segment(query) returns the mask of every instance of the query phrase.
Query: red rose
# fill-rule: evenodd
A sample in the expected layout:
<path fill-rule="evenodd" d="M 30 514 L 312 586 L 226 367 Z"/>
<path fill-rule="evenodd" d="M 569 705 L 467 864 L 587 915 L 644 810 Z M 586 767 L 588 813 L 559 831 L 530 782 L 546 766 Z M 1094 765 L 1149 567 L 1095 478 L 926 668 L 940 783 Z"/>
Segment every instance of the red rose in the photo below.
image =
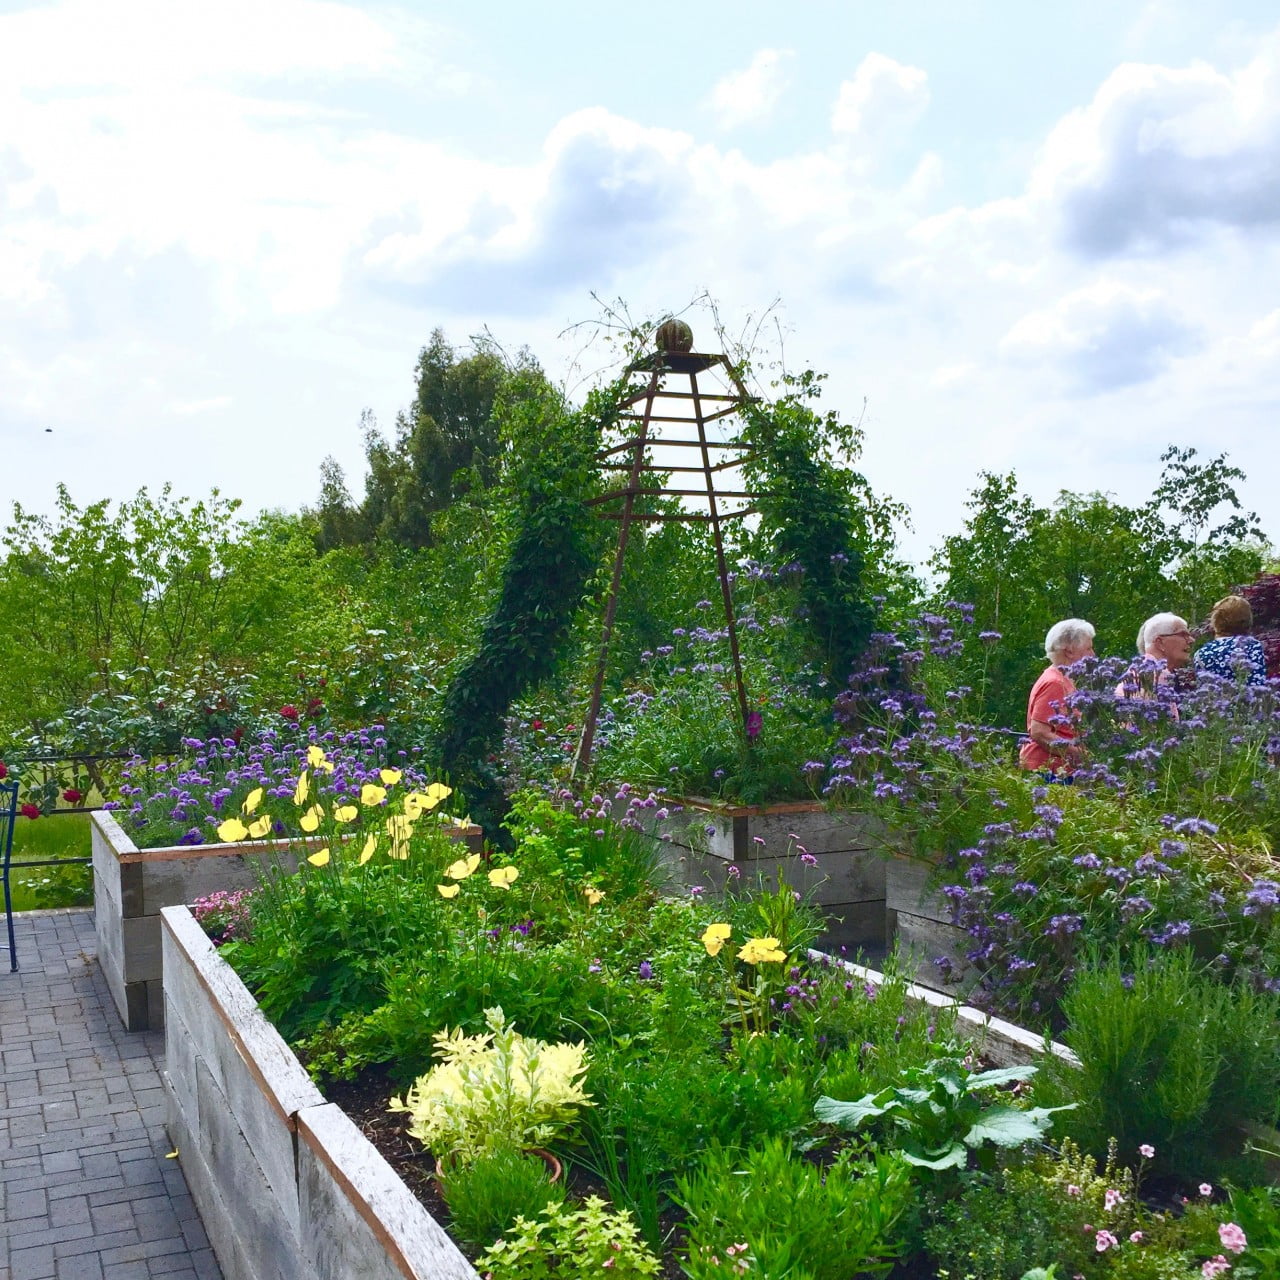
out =
<path fill-rule="evenodd" d="M 544 729 L 544 723 L 539 719 L 534 719 L 531 723 L 531 729 L 537 731 Z"/>
<path fill-rule="evenodd" d="M 297 707 L 291 704 L 286 704 L 280 708 L 279 713 L 283 718 L 295 722 L 298 718 L 298 712 Z"/>
<path fill-rule="evenodd" d="M 7 778 L 9 770 L 6 764 L 2 761 L 0 761 L 0 780 Z"/>
<path fill-rule="evenodd" d="M 24 803 L 19 808 L 19 813 L 23 816 L 29 819 L 38 819 L 41 815 L 41 809 L 36 805 L 29 803 Z"/>
<path fill-rule="evenodd" d="M 62 794 L 64 800 L 71 804 L 78 804 L 83 798 L 82 792 L 74 788 L 67 788 Z"/>

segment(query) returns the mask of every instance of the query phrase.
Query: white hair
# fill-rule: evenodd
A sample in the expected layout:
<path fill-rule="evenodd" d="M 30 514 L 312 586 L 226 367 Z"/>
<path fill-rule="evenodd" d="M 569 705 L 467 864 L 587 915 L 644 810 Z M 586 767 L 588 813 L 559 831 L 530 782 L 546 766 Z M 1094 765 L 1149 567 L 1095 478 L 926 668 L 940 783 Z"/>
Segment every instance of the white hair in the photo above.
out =
<path fill-rule="evenodd" d="M 1067 619 L 1055 623 L 1049 630 L 1045 639 L 1045 653 L 1048 660 L 1053 661 L 1057 655 L 1094 639 L 1096 632 L 1092 624 L 1082 619 Z"/>
<path fill-rule="evenodd" d="M 1160 637 L 1189 629 L 1186 620 L 1180 616 L 1170 612 L 1160 612 L 1148 618 L 1139 631 L 1140 652 L 1145 654 L 1148 647 Z"/>

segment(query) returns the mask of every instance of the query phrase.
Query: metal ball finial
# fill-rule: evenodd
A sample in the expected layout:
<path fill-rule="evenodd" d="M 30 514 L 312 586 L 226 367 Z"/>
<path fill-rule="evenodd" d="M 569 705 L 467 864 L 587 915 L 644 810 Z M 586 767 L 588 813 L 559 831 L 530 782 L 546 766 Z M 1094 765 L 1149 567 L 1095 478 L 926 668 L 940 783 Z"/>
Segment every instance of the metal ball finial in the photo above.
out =
<path fill-rule="evenodd" d="M 655 336 L 658 351 L 667 354 L 674 353 L 683 354 L 691 352 L 693 347 L 693 335 L 690 326 L 682 320 L 669 318 L 658 326 Z"/>

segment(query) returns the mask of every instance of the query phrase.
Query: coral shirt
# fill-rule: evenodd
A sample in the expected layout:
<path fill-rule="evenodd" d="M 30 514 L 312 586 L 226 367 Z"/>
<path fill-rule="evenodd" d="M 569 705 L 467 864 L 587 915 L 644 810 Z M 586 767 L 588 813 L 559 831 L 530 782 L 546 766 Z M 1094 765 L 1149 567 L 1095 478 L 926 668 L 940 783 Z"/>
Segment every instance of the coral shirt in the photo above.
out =
<path fill-rule="evenodd" d="M 1027 714 L 1027 729 L 1029 733 L 1033 721 L 1050 724 L 1057 736 L 1064 738 L 1075 738 L 1076 732 L 1073 724 L 1056 722 L 1055 717 L 1070 716 L 1065 699 L 1077 688 L 1061 669 L 1051 665 L 1039 677 L 1030 693 Z M 1028 739 L 1020 748 L 1019 761 L 1022 768 L 1030 770 L 1058 770 L 1065 762 L 1063 755 L 1052 753 L 1034 740 Z"/>

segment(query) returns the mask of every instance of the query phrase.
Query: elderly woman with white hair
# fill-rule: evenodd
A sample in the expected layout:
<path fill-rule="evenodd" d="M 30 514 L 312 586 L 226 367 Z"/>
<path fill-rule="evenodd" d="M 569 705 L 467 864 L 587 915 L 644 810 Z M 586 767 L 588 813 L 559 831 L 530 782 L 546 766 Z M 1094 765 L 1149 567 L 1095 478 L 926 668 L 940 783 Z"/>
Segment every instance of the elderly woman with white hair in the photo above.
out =
<path fill-rule="evenodd" d="M 1093 643 L 1096 633 L 1092 623 L 1079 619 L 1067 619 L 1054 624 L 1046 635 L 1045 650 L 1049 665 L 1034 684 L 1029 697 L 1027 716 L 1027 740 L 1020 749 L 1019 762 L 1024 769 L 1048 772 L 1055 775 L 1064 769 L 1068 774 L 1081 757 L 1076 740 L 1075 718 L 1067 706 L 1067 699 L 1076 687 L 1065 670 L 1085 657 L 1093 656 Z"/>
<path fill-rule="evenodd" d="M 1153 698 L 1157 686 L 1175 681 L 1175 674 L 1190 665 L 1194 640 L 1186 619 L 1169 611 L 1153 615 L 1144 622 L 1138 634 L 1139 656 L 1149 660 L 1149 664 L 1136 664 L 1116 687 L 1116 699 Z M 1170 703 L 1170 709 L 1175 718 L 1177 714 L 1176 703 Z"/>

